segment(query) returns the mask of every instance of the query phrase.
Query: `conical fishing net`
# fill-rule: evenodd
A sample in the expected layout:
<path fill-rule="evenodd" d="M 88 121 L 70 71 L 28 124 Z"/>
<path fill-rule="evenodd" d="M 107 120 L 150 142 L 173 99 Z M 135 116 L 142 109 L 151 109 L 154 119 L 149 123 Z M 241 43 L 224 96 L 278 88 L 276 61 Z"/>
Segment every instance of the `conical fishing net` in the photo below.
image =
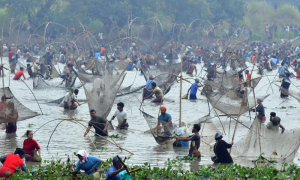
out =
<path fill-rule="evenodd" d="M 165 127 L 167 126 L 161 127 L 167 123 L 164 121 L 159 120 L 160 124 L 160 127 L 156 128 L 158 124 L 158 118 L 156 118 L 148 114 L 141 110 L 140 110 L 142 113 L 150 129 L 151 133 L 155 139 L 158 144 L 162 145 L 166 144 L 171 140 L 173 139 L 174 141 L 173 136 L 175 135 L 175 131 L 176 131 L 178 127 L 172 122 L 172 124 L 173 125 Z"/>
<path fill-rule="evenodd" d="M 234 91 L 230 90 L 224 93 L 216 92 L 211 93 L 210 97 L 209 95 L 208 97 L 212 106 L 220 111 L 225 114 L 228 115 L 238 116 L 240 111 L 240 114 L 242 114 L 246 112 L 251 108 L 255 106 L 255 101 L 254 103 L 253 97 L 248 96 L 248 103 L 244 102 L 242 106 L 242 108 L 241 106 L 242 98 L 239 98 Z M 269 96 L 267 95 L 263 96 L 255 97 L 263 100 Z M 240 107 L 241 108 L 241 112 L 240 109 Z"/>
<path fill-rule="evenodd" d="M 5 95 L 7 98 L 6 102 L 9 103 L 9 102 L 13 102 L 14 104 L 14 108 L 18 113 L 18 117 L 17 121 L 20 121 L 28 119 L 34 117 L 38 115 L 38 113 L 34 112 L 26 107 L 21 103 L 17 100 L 11 91 L 9 87 L 6 87 L 5 90 Z M 6 107 L 6 108 L 2 105 L 4 105 L 1 101 L 0 118 L 0 123 L 16 122 L 15 121 L 17 120 L 13 119 L 7 118 L 6 119 L 7 115 L 11 115 L 12 111 L 10 108 Z M 0 89 L 1 98 L 4 94 L 3 89 Z"/>
<path fill-rule="evenodd" d="M 237 144 L 232 147 L 232 155 L 236 157 L 243 157 L 256 158 L 256 159 L 260 156 L 261 152 L 265 158 L 279 159 L 285 162 L 293 162 L 296 154 L 299 148 L 300 144 L 299 137 L 300 139 L 300 133 L 299 129 L 295 130 L 290 130 L 283 132 L 285 133 L 280 133 L 280 131 L 276 131 L 268 129 L 265 124 L 258 123 L 256 119 L 253 123 L 246 137 L 238 142 Z M 259 137 L 259 130 L 261 135 Z M 258 142 L 260 137 L 260 143 Z M 260 147 L 261 144 L 261 149 Z"/>
<path fill-rule="evenodd" d="M 33 88 L 38 89 L 49 88 L 50 86 L 44 79 L 42 75 L 38 74 L 36 74 L 33 78 Z"/>
<path fill-rule="evenodd" d="M 96 78 L 93 83 L 85 83 L 84 88 L 89 108 L 89 110 L 94 109 L 96 110 L 97 116 L 104 117 L 102 118 L 107 118 L 108 114 L 109 114 L 114 103 L 115 98 L 120 87 L 125 77 L 124 71 L 118 75 L 114 75 L 112 76 L 107 73 L 100 78 Z"/>
<path fill-rule="evenodd" d="M 60 73 L 58 73 L 57 69 L 55 67 L 53 62 L 51 62 L 51 77 L 53 78 L 60 77 Z"/>
<path fill-rule="evenodd" d="M 38 73 L 33 78 L 33 88 L 37 89 L 54 88 L 67 88 L 74 87 L 77 77 L 75 71 L 71 72 L 70 77 L 67 79 L 63 79 L 59 82 L 51 82 L 54 80 L 48 80 L 46 81 L 42 75 Z M 82 86 L 82 85 L 79 81 L 80 84 L 75 87 L 76 88 L 78 88 Z"/>

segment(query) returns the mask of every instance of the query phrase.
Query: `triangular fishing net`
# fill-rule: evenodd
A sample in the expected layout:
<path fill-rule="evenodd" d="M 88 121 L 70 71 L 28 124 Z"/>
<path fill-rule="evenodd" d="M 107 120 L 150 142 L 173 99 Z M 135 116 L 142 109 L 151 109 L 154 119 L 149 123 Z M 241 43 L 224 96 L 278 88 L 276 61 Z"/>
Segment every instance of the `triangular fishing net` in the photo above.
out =
<path fill-rule="evenodd" d="M 108 114 L 109 114 L 114 103 L 115 98 L 118 91 L 125 77 L 124 71 L 118 75 L 114 75 L 112 76 L 107 74 L 102 76 L 100 80 L 100 78 L 96 78 L 93 83 L 85 83 L 84 88 L 89 108 L 89 110 L 93 109 L 96 110 L 97 116 L 104 117 L 102 118 L 107 118 Z"/>
<path fill-rule="evenodd" d="M 7 98 L 6 102 L 13 102 L 14 104 L 14 109 L 17 110 L 18 114 L 18 118 L 17 121 L 20 121 L 28 119 L 34 117 L 38 115 L 38 113 L 34 112 L 26 107 L 16 99 L 16 98 L 11 91 L 9 87 L 6 87 L 5 90 L 5 95 Z M 2 108 L 0 111 L 0 123 L 16 122 L 15 121 L 14 119 L 10 119 L 5 117 L 5 113 L 7 115 L 11 113 L 11 109 L 7 108 L 9 107 L 3 108 L 3 105 Z M 3 89 L 0 89 L 1 98 L 4 94 Z"/>
<path fill-rule="evenodd" d="M 44 79 L 42 75 L 38 74 L 36 74 L 33 78 L 33 88 L 38 89 L 40 89 L 49 88 L 50 86 Z"/>
<path fill-rule="evenodd" d="M 286 89 L 282 87 L 280 87 L 280 90 L 282 94 L 287 95 L 288 95 L 294 98 L 299 102 L 300 102 L 300 93 L 299 92 L 288 89 Z"/>
<path fill-rule="evenodd" d="M 53 78 L 60 77 L 60 73 L 58 73 L 57 69 L 55 67 L 53 62 L 51 62 L 51 78 Z"/>
<path fill-rule="evenodd" d="M 257 159 L 262 152 L 265 158 L 279 159 L 285 162 L 293 162 L 293 161 L 298 150 L 300 145 L 300 129 L 294 130 L 287 130 L 283 133 L 276 131 L 268 129 L 265 124 L 262 124 L 256 119 L 253 123 L 246 137 L 241 140 L 233 146 L 231 154 L 235 157 L 242 157 L 255 158 Z M 261 136 L 259 136 L 259 131 L 260 131 Z M 260 143 L 258 142 L 260 137 Z M 260 144 L 261 146 L 261 152 L 260 150 Z M 258 131 L 258 127 L 260 130 Z"/>
<path fill-rule="evenodd" d="M 38 73 L 33 78 L 33 88 L 38 89 L 56 88 L 67 88 L 74 87 L 77 77 L 75 71 L 71 72 L 70 77 L 69 79 L 63 79 L 59 82 L 51 82 L 54 80 L 48 80 L 46 81 L 42 75 Z M 78 88 L 82 86 L 81 82 L 79 86 L 78 84 L 75 88 Z"/>
<path fill-rule="evenodd" d="M 158 144 L 162 145 L 166 144 L 171 140 L 172 140 L 178 127 L 172 122 L 172 125 L 167 127 L 165 126 L 162 128 L 154 128 L 156 127 L 158 122 L 158 118 L 156 118 L 148 114 L 141 110 L 140 110 L 144 117 L 150 129 L 151 133 L 155 139 Z M 164 121 L 159 121 L 161 126 L 165 124 L 167 123 Z"/>

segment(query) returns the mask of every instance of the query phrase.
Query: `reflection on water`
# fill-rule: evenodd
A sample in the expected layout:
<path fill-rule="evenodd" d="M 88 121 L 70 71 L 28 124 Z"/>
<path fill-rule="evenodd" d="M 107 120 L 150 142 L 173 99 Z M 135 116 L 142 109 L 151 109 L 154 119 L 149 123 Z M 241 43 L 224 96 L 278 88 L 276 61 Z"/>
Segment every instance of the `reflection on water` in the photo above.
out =
<path fill-rule="evenodd" d="M 18 130 L 16 135 L 6 135 L 4 130 L 0 132 L 0 152 L 14 152 L 16 147 L 22 147 L 25 137 L 22 137 L 27 130 L 39 131 L 34 133 L 34 139 L 38 142 L 41 148 L 42 159 L 47 160 L 61 158 L 66 161 L 68 154 L 71 160 L 77 160 L 73 153 L 83 149 L 87 150 L 90 154 L 96 155 L 105 160 L 116 155 L 131 157 L 127 162 L 129 164 L 141 165 L 147 162 L 154 166 L 164 166 L 166 161 L 177 157 L 181 157 L 188 154 L 189 147 L 179 147 L 173 148 L 172 144 L 168 145 L 158 145 L 155 141 L 151 134 L 143 133 L 150 129 L 144 118 L 140 113 L 139 109 L 141 101 L 141 91 L 128 95 L 115 98 L 115 104 L 121 101 L 125 103 L 125 110 L 128 115 L 129 130 L 116 130 L 108 131 L 109 135 L 117 134 L 122 137 L 112 139 L 107 136 L 107 139 L 132 152 L 134 156 L 99 137 L 95 137 L 92 132 L 89 133 L 90 137 L 83 137 L 85 131 L 85 127 L 69 121 L 64 121 L 57 127 L 47 148 L 48 141 L 59 120 L 54 121 L 47 124 L 40 129 L 38 128 L 52 120 L 60 118 L 66 118 L 73 116 L 78 119 L 82 119 L 81 123 L 87 126 L 90 118 L 87 104 L 78 107 L 74 114 L 64 114 L 63 108 L 53 104 L 46 103 L 58 99 L 65 95 L 67 91 L 63 89 L 57 89 L 52 88 L 43 90 L 33 90 L 39 102 L 44 114 L 25 121 L 18 122 Z M 208 114 L 208 109 L 205 97 L 201 96 L 199 91 L 198 100 L 194 102 L 187 100 L 182 101 L 182 119 L 188 122 L 192 122 Z M 40 113 L 39 107 L 27 87 L 20 81 L 10 81 L 10 88 L 19 101 L 32 110 Z M 179 84 L 175 84 L 166 96 L 163 105 L 167 107 L 167 113 L 171 114 L 173 123 L 178 125 L 179 115 Z M 202 155 L 201 162 L 197 161 L 183 164 L 185 168 L 197 168 L 201 165 L 206 164 L 212 164 L 211 157 L 213 154 L 208 144 L 201 143 L 200 150 Z M 223 139 L 230 142 L 233 132 L 235 122 L 229 123 L 226 117 L 220 117 L 226 132 Z M 155 117 L 158 115 L 159 105 L 149 102 L 151 101 L 146 99 L 142 107 L 145 112 Z M 131 85 L 136 73 L 135 71 L 128 72 L 122 86 L 125 87 Z M 238 126 L 235 139 L 235 143 L 247 133 L 247 129 L 242 126 Z M 134 88 L 146 84 L 143 75 L 137 75 L 136 80 L 132 87 Z M 234 162 L 247 166 L 254 166 L 249 159 L 237 159 L 233 158 Z M 284 122 L 285 128 L 291 128 L 297 126 L 298 121 L 297 117 L 292 119 L 296 121 L 289 123 Z M 213 121 L 216 126 L 218 131 L 223 132 L 222 126 L 216 117 Z M 247 118 L 241 118 L 242 123 L 249 127 L 252 122 Z M 84 90 L 80 88 L 78 99 L 85 99 Z M 190 85 L 184 81 L 183 86 L 183 92 L 186 92 Z M 110 120 L 116 109 L 116 105 L 114 105 L 111 112 L 108 117 Z M 272 103 L 267 100 L 264 105 L 269 106 L 268 111 L 271 111 Z M 32 87 L 32 79 L 25 82 Z M 5 81 L 8 87 L 8 72 Z M 117 126 L 117 120 L 113 120 L 113 125 Z M 59 78 L 51 80 L 60 82 Z M 297 154 L 295 162 L 297 161 L 299 155 Z M 210 115 L 214 117 L 215 113 Z"/>

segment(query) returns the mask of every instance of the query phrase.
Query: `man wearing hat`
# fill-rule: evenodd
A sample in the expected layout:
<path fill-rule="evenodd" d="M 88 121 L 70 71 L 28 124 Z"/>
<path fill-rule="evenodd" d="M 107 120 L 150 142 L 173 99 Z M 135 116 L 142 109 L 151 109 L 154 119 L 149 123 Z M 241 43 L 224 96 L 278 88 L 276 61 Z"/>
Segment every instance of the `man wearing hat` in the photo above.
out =
<path fill-rule="evenodd" d="M 202 86 L 200 84 L 199 86 L 199 81 L 200 81 L 197 77 L 195 80 L 195 84 L 194 82 L 188 90 L 187 94 L 189 94 L 190 91 L 190 95 L 189 98 L 190 100 L 195 99 L 197 99 L 196 92 L 197 94 L 197 88 Z"/>
<path fill-rule="evenodd" d="M 113 159 L 113 166 L 110 167 L 106 173 L 106 180 L 120 180 L 121 178 L 119 174 L 121 172 L 125 170 L 127 170 L 127 166 L 124 165 L 122 168 L 122 163 L 121 163 L 119 158 L 116 155 Z"/>
<path fill-rule="evenodd" d="M 281 129 L 281 133 L 284 133 L 285 129 L 280 123 L 281 120 L 280 117 L 276 116 L 276 113 L 275 112 L 271 112 L 270 115 L 270 122 L 267 123 L 266 127 L 271 130 L 278 132 L 279 130 L 280 127 Z"/>
<path fill-rule="evenodd" d="M 223 140 L 222 141 L 223 136 L 219 133 L 216 133 L 215 138 L 216 142 L 214 146 L 214 152 L 216 156 L 217 160 L 217 163 L 233 163 L 232 157 L 230 155 L 227 149 L 232 147 L 233 143 L 229 144 Z"/>
<path fill-rule="evenodd" d="M 166 113 L 166 107 L 162 106 L 160 107 L 161 115 L 159 115 L 158 119 L 158 123 L 156 128 L 160 128 L 159 127 L 161 123 L 164 129 L 164 134 L 168 136 L 168 135 L 172 135 L 171 131 L 173 130 L 172 122 L 172 118 L 170 114 Z"/>
<path fill-rule="evenodd" d="M 197 69 L 195 63 L 194 65 L 194 61 L 191 61 L 187 69 L 187 73 L 185 74 L 189 74 L 193 75 L 194 69 L 195 71 L 197 76 Z"/>
<path fill-rule="evenodd" d="M 154 83 L 154 77 L 152 75 L 148 78 L 150 79 L 148 81 L 147 79 L 146 86 L 145 88 L 150 91 L 152 91 L 153 90 L 151 84 L 153 81 Z M 152 93 L 145 90 L 144 91 L 144 97 L 147 97 Z"/>

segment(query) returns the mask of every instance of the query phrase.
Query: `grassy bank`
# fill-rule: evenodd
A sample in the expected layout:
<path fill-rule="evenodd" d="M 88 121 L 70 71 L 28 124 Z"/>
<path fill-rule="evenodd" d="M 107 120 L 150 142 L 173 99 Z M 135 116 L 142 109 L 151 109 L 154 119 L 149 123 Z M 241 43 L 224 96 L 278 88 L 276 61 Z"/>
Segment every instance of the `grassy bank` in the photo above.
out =
<path fill-rule="evenodd" d="M 146 162 L 143 166 L 130 166 L 128 167 L 130 171 L 136 169 L 141 168 L 141 170 L 131 173 L 131 176 L 135 179 L 139 180 L 150 179 L 171 179 L 178 180 L 211 179 L 280 179 L 298 179 L 300 176 L 300 166 L 284 164 L 281 171 L 274 168 L 274 164 L 262 165 L 256 165 L 252 168 L 248 167 L 243 167 L 237 164 L 227 165 L 210 166 L 206 166 L 202 165 L 199 169 L 195 170 L 187 171 L 183 171 L 182 168 L 183 163 L 194 161 L 197 160 L 192 158 L 186 157 L 170 160 L 167 162 L 165 168 L 152 167 Z M 71 179 L 71 172 L 75 171 L 76 163 L 75 161 L 63 162 L 61 159 L 56 161 L 44 161 L 43 165 L 38 167 L 39 170 L 33 175 L 28 172 L 22 174 L 19 172 L 14 174 L 11 179 Z M 107 170 L 112 164 L 112 160 L 110 159 L 102 162 L 100 167 L 102 174 L 102 179 L 105 179 L 105 174 Z M 79 175 L 76 179 L 93 179 L 93 177 L 88 177 L 85 175 Z M 29 170 L 31 170 L 34 168 L 30 165 Z M 47 173 L 43 173 L 42 170 L 47 170 Z"/>

